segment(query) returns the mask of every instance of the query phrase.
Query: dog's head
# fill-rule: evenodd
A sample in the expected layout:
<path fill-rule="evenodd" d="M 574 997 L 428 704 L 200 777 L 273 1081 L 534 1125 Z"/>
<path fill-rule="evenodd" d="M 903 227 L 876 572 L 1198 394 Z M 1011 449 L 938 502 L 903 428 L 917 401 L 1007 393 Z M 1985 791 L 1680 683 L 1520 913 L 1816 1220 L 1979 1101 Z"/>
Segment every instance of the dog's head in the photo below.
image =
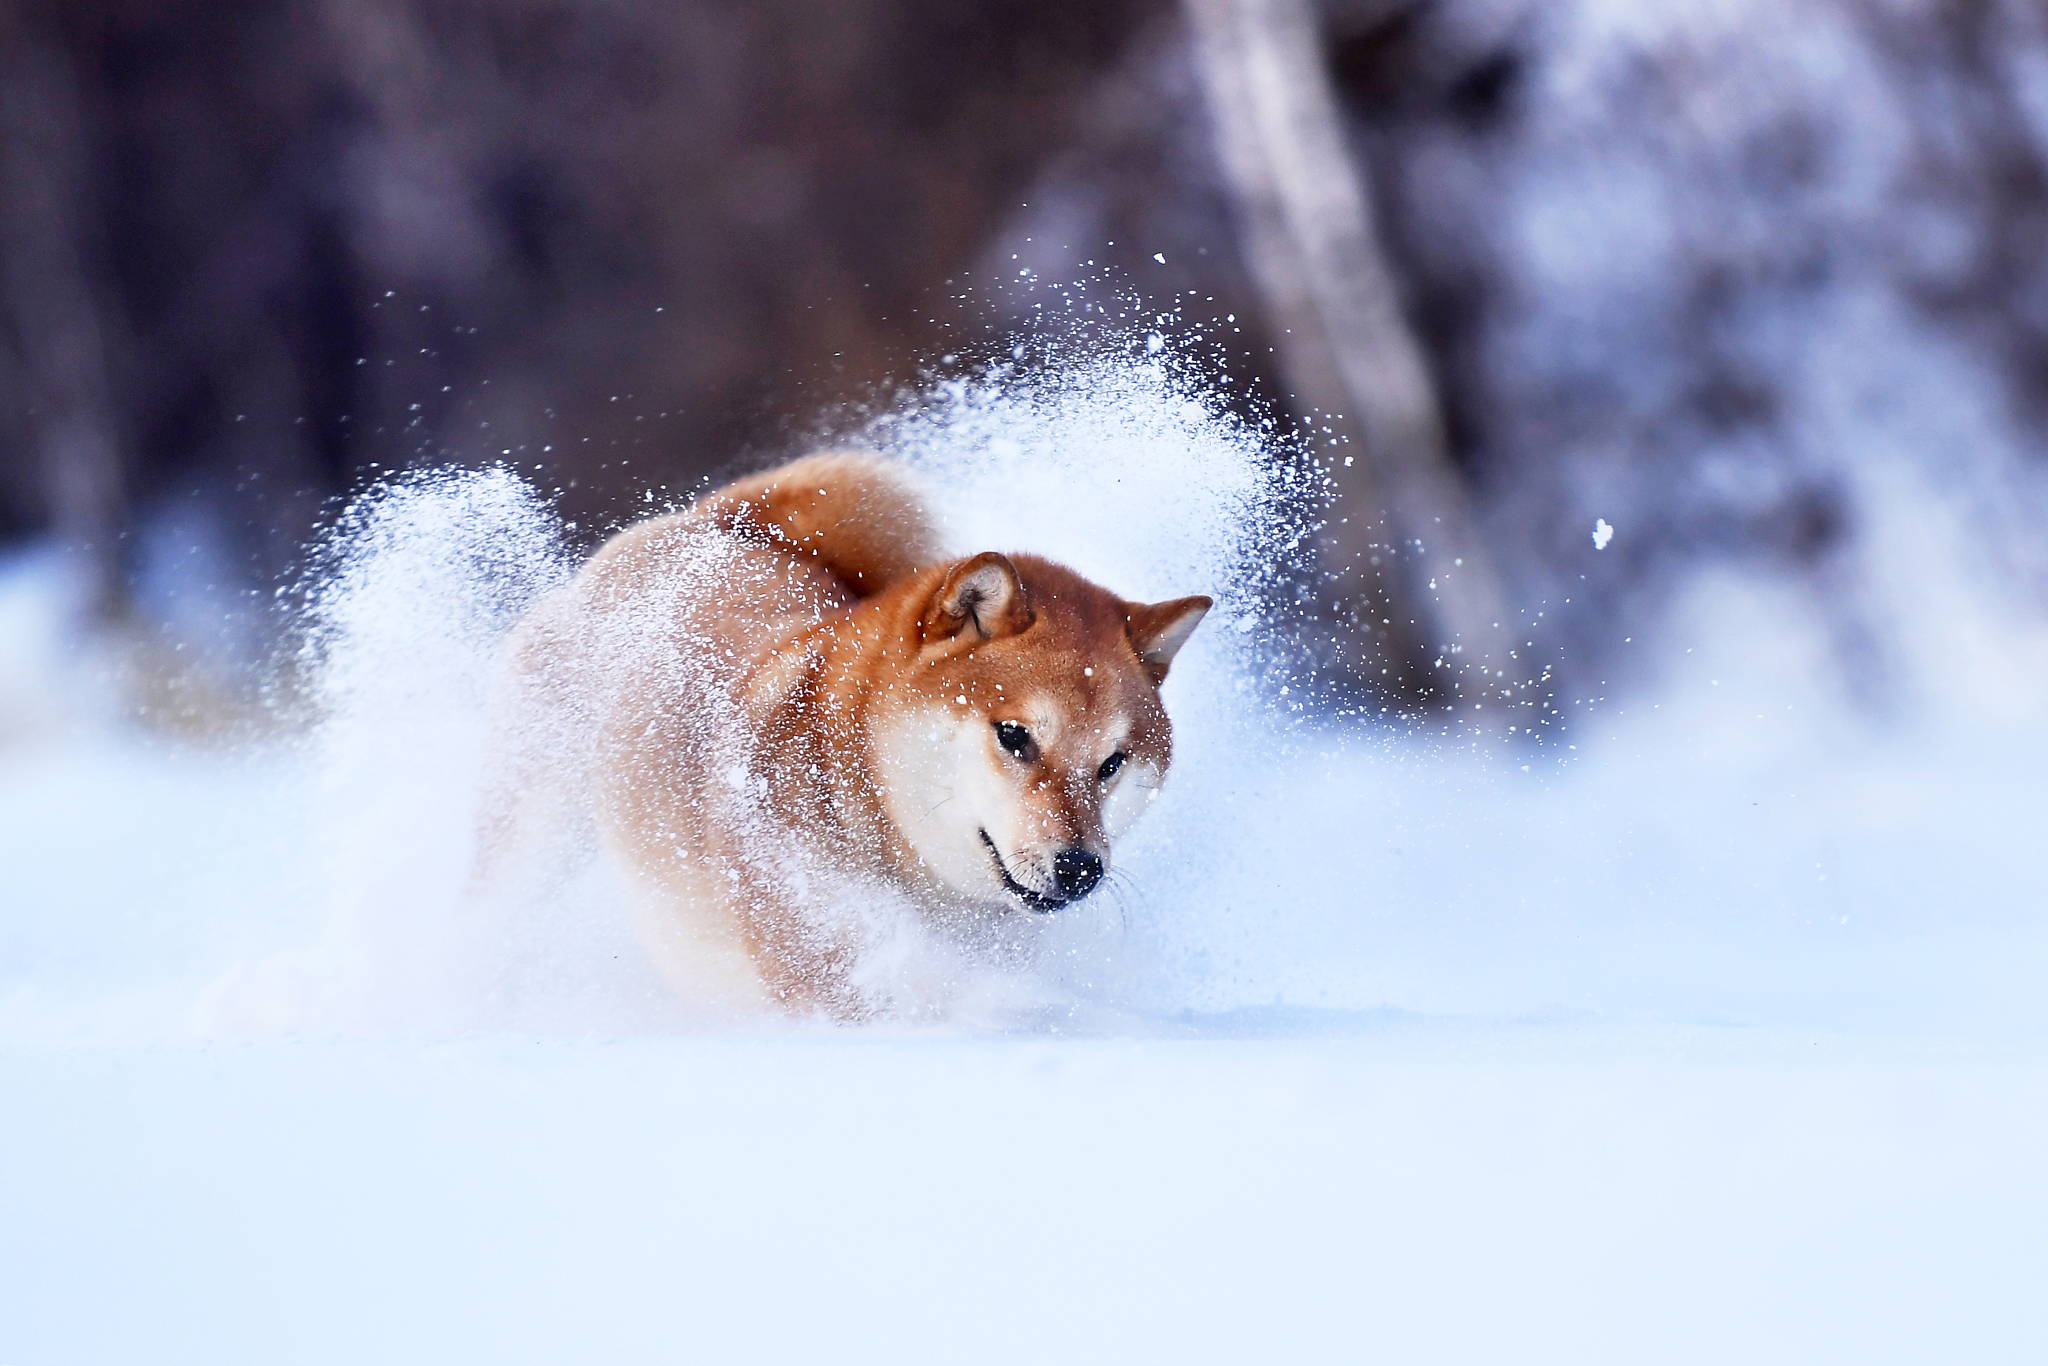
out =
<path fill-rule="evenodd" d="M 902 840 L 904 871 L 957 897 L 984 904 L 1055 910 L 1092 892 L 1108 868 L 1113 844 L 1159 790 L 1171 758 L 1171 727 L 1157 691 L 1174 656 L 1212 604 L 1200 595 L 1154 604 L 1129 603 L 1051 561 L 988 552 L 927 576 L 908 677 L 892 680 L 877 738 L 881 799 Z"/>

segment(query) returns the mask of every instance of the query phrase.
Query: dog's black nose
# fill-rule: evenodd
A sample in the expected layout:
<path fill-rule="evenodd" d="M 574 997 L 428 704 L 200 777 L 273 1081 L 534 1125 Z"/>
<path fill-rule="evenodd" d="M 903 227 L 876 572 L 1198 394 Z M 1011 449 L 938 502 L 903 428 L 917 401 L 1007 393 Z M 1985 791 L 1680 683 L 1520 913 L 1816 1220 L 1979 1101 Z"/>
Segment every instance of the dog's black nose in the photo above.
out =
<path fill-rule="evenodd" d="M 1087 895 L 1099 881 L 1103 873 L 1103 863 L 1095 853 L 1076 848 L 1058 851 L 1053 862 L 1054 877 L 1058 895 L 1064 900 L 1075 900 Z"/>

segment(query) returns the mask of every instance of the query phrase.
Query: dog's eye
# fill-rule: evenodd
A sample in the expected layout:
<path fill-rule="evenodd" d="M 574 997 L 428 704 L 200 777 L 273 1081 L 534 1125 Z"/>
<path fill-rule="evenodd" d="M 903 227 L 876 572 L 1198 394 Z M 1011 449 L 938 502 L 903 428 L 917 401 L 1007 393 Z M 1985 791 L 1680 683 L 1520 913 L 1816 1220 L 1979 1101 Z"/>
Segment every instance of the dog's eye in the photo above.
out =
<path fill-rule="evenodd" d="M 1018 758 L 1028 760 L 1035 756 L 1035 746 L 1028 730 L 1017 722 L 1003 721 L 995 723 L 998 741 L 1004 750 Z"/>
<path fill-rule="evenodd" d="M 1111 780 L 1124 764 L 1126 756 L 1121 751 L 1114 753 L 1105 760 L 1098 770 L 1098 782 L 1103 784 Z"/>

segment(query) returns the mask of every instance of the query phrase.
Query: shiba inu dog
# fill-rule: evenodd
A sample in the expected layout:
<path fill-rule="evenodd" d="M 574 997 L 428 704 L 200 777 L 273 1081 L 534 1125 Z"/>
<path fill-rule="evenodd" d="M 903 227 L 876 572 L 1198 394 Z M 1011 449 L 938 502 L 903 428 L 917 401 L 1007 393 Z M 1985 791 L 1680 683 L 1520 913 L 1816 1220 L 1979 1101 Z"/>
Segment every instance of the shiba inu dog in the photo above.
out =
<path fill-rule="evenodd" d="M 564 747 L 511 740 L 499 798 L 486 806 L 486 847 L 518 841 L 516 810 L 559 775 L 540 772 L 574 749 L 601 841 L 632 888 L 639 930 L 668 978 L 692 997 L 731 1004 L 755 999 L 852 1018 L 888 1008 L 861 968 L 880 949 L 858 907 L 894 894 L 940 933 L 967 939 L 1004 920 L 1053 913 L 1090 895 L 1109 868 L 1116 840 L 1158 792 L 1171 760 L 1172 730 L 1158 691 L 1174 657 L 1212 603 L 1207 596 L 1134 604 L 1044 558 L 987 551 L 958 560 L 942 557 L 923 498 L 902 469 L 876 457 L 831 452 L 731 484 L 684 511 L 631 526 L 601 547 L 574 580 L 526 616 L 508 646 L 507 716 L 553 715 L 579 738 Z"/>

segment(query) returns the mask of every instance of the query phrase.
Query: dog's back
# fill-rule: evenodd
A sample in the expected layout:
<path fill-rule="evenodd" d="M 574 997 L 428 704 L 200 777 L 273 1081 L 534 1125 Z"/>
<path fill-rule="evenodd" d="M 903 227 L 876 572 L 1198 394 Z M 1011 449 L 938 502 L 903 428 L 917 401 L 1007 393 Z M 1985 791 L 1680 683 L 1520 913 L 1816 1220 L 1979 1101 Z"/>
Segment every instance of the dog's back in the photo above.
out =
<path fill-rule="evenodd" d="M 746 760 L 728 742 L 758 722 L 727 710 L 773 703 L 792 683 L 774 668 L 778 651 L 800 634 L 939 558 L 926 502 L 900 467 L 857 453 L 830 451 L 739 481 L 684 510 L 629 527 L 602 546 L 575 579 L 533 609 L 513 631 L 494 703 L 492 769 L 482 801 L 477 887 L 544 884 L 566 848 L 597 832 L 628 879 L 637 923 L 663 973 L 692 999 L 733 1005 L 759 993 L 759 964 L 775 927 L 735 911 L 735 881 L 757 875 L 761 859 L 742 849 L 732 810 L 746 803 L 730 777 Z M 770 994 L 787 995 L 788 985 L 770 982 Z"/>

